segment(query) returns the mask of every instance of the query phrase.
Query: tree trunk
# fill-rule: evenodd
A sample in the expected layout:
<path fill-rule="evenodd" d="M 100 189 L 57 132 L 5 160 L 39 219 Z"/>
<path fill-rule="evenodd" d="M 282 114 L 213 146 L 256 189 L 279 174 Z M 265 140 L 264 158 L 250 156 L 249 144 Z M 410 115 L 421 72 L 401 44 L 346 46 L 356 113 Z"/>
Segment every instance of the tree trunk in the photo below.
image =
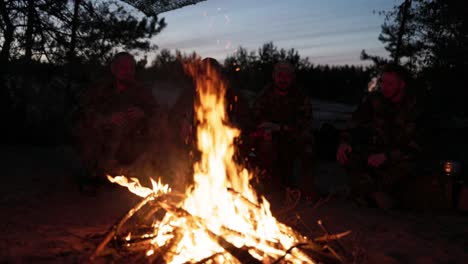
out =
<path fill-rule="evenodd" d="M 79 24 L 79 9 L 81 0 L 74 0 L 74 6 L 73 17 L 71 23 L 71 35 L 68 52 L 67 57 L 68 62 L 67 65 L 67 80 L 65 100 L 66 100 L 68 104 L 73 104 L 75 99 L 71 90 L 73 80 L 75 76 L 74 71 L 75 73 L 76 57 L 76 44 L 77 32 Z"/>
<path fill-rule="evenodd" d="M 79 22 L 79 16 L 78 18 L 79 8 L 81 0 L 74 0 L 74 9 L 71 27 L 71 36 L 68 54 L 68 63 L 73 64 L 75 56 L 76 40 L 77 31 Z"/>
<path fill-rule="evenodd" d="M 25 34 L 25 39 L 26 37 L 25 44 L 25 56 L 24 61 L 27 65 L 31 62 L 32 56 L 32 51 L 34 43 L 33 37 L 34 29 L 34 12 L 35 8 L 34 4 L 34 0 L 28 0 L 27 13 L 27 26 Z"/>
<path fill-rule="evenodd" d="M 399 29 L 397 43 L 394 60 L 394 63 L 399 63 L 400 55 L 401 53 L 402 39 L 405 32 L 405 27 L 409 10 L 409 9 L 411 5 L 411 0 L 405 0 L 405 1 L 401 7 L 400 11 L 402 16 Z"/>
<path fill-rule="evenodd" d="M 11 21 L 8 12 L 6 8 L 6 5 L 4 0 L 0 0 L 0 13 L 5 24 L 5 30 L 3 38 L 4 38 L 2 49 L 0 53 L 0 64 L 5 66 L 8 62 L 10 57 L 10 52 L 11 44 L 13 40 L 14 32 L 14 26 Z"/>

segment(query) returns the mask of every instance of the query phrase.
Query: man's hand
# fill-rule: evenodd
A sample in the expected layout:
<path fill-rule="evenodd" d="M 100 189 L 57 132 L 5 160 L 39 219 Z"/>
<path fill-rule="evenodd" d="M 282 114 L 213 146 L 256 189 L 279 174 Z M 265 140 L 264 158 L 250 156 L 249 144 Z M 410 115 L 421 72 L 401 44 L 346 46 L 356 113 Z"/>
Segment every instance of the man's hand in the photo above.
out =
<path fill-rule="evenodd" d="M 145 113 L 144 112 L 141 108 L 137 107 L 134 106 L 127 109 L 127 116 L 132 120 L 136 120 L 141 118 L 144 117 Z"/>
<path fill-rule="evenodd" d="M 372 167 L 380 167 L 387 159 L 386 155 L 383 153 L 379 153 L 377 154 L 372 154 L 368 156 L 368 165 Z"/>
<path fill-rule="evenodd" d="M 116 112 L 111 115 L 111 124 L 118 127 L 124 127 L 127 123 L 128 122 L 127 117 L 127 113 L 123 112 Z"/>
<path fill-rule="evenodd" d="M 349 144 L 345 143 L 341 143 L 339 147 L 338 148 L 336 158 L 337 156 L 337 161 L 342 165 L 346 164 L 348 161 L 349 160 L 348 155 L 349 154 L 352 152 L 352 148 Z"/>

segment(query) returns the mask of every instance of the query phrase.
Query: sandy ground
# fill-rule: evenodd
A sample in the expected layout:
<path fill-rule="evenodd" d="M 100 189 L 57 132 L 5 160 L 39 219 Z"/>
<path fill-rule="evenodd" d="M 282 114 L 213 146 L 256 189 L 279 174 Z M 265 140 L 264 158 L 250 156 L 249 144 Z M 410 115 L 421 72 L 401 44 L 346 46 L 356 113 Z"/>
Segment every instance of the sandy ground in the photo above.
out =
<path fill-rule="evenodd" d="M 2 183 L 0 187 L 0 263 L 83 263 L 93 251 L 111 225 L 140 199 L 119 187 L 102 189 L 95 197 L 81 194 L 72 175 L 77 166 L 76 154 L 69 148 L 55 148 L 45 149 L 26 147 L 3 147 L 0 151 L 0 160 L 2 160 Z M 468 217 L 451 213 L 416 213 L 389 211 L 359 207 L 337 195 L 318 208 L 303 206 L 295 211 L 303 219 L 295 227 L 310 236 L 318 236 L 323 234 L 316 223 L 319 218 L 326 224 L 330 232 L 340 232 L 352 230 L 350 235 L 342 239 L 342 243 L 348 251 L 358 256 L 359 263 L 468 263 Z M 346 180 L 339 169 L 330 164 L 323 167 L 317 181 L 321 189 L 327 189 L 337 193 L 346 192 Z"/>

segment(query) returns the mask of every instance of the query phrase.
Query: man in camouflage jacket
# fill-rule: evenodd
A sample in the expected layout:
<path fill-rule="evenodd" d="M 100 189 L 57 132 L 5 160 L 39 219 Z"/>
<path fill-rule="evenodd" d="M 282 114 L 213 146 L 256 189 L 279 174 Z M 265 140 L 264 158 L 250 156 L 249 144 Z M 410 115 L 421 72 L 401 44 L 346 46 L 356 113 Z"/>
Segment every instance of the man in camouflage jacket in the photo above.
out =
<path fill-rule="evenodd" d="M 130 164 L 136 160 L 138 156 L 144 152 L 149 140 L 149 121 L 155 115 L 157 104 L 150 90 L 135 81 L 135 60 L 129 53 L 121 52 L 116 55 L 111 64 L 112 80 L 99 83 L 86 91 L 81 102 L 81 108 L 77 131 L 80 153 L 83 165 L 94 173 L 102 174 L 107 173 L 119 173 L 119 168 Z"/>
<path fill-rule="evenodd" d="M 258 139 L 256 143 L 257 154 L 261 164 L 275 180 L 280 180 L 281 186 L 296 188 L 300 186 L 310 190 L 313 190 L 313 180 L 311 169 L 307 166 L 311 164 L 313 153 L 312 149 L 313 145 L 313 138 L 311 125 L 312 119 L 312 110 L 310 98 L 306 97 L 295 81 L 295 70 L 291 64 L 284 62 L 279 62 L 274 66 L 273 75 L 273 83 L 268 85 L 261 91 L 253 105 L 253 115 L 254 123 L 256 128 L 253 133 L 254 138 Z M 300 172 L 294 172 L 295 167 L 300 167 Z M 301 166 L 293 166 L 299 162 Z"/>
<path fill-rule="evenodd" d="M 407 85 L 408 81 L 406 70 L 399 66 L 390 64 L 385 66 L 382 74 L 380 91 L 371 92 L 364 99 L 352 116 L 352 128 L 343 133 L 337 153 L 337 159 L 347 170 L 351 178 L 352 192 L 356 199 L 362 202 L 375 202 L 379 207 L 388 208 L 395 206 L 405 188 L 405 184 L 415 175 L 416 162 L 421 152 L 421 148 L 417 135 L 419 131 L 416 125 L 422 110 L 417 106 L 415 98 L 410 95 Z"/>

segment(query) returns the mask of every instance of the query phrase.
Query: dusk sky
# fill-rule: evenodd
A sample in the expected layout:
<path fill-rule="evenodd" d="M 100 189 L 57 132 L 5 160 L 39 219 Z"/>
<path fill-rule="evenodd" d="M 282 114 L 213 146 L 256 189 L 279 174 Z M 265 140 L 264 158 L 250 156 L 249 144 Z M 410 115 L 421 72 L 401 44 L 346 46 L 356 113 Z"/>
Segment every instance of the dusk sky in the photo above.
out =
<path fill-rule="evenodd" d="M 294 48 L 298 50 L 302 57 L 308 57 L 313 64 L 364 64 L 359 58 L 362 48 L 370 53 L 386 56 L 386 52 L 378 37 L 384 18 L 373 11 L 389 10 L 400 1 L 392 0 L 209 0 L 193 5 L 161 14 L 160 17 L 165 17 L 168 26 L 154 38 L 154 42 L 161 48 L 166 48 L 172 50 L 178 49 L 184 52 L 190 52 L 195 51 L 203 57 L 209 56 L 222 60 L 228 55 L 232 54 L 240 45 L 250 50 L 256 50 L 264 43 L 271 41 L 278 47 L 287 49 Z"/>

